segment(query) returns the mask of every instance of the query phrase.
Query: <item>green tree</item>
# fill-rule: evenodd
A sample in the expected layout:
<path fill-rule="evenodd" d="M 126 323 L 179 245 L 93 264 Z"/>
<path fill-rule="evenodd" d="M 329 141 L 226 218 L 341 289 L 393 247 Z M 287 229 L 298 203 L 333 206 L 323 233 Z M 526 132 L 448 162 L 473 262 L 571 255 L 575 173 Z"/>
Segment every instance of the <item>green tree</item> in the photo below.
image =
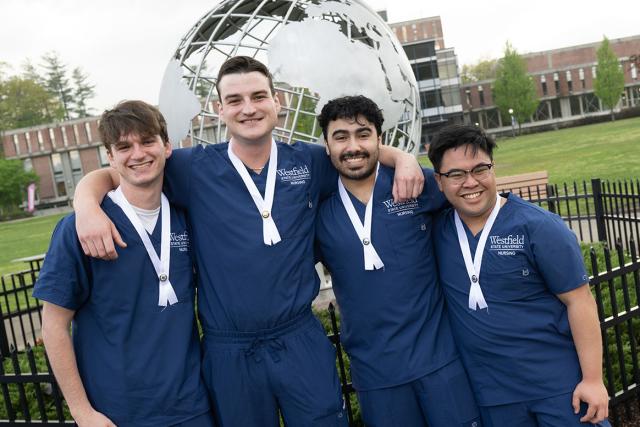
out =
<path fill-rule="evenodd" d="M 89 115 L 90 109 L 87 104 L 88 100 L 94 97 L 95 93 L 95 85 L 90 84 L 88 81 L 88 75 L 83 72 L 80 67 L 76 67 L 72 73 L 72 79 L 74 84 L 72 101 L 74 105 L 72 109 L 76 117 L 85 117 Z"/>
<path fill-rule="evenodd" d="M 461 78 L 463 83 L 468 83 L 486 80 L 495 79 L 496 75 L 497 60 L 493 59 L 482 59 L 474 64 L 469 65 L 467 64 L 463 65 L 461 73 Z"/>
<path fill-rule="evenodd" d="M 596 75 L 594 85 L 594 90 L 595 94 L 601 101 L 603 105 L 611 111 L 611 120 L 614 120 L 613 110 L 619 100 L 624 89 L 624 74 L 617 57 L 610 45 L 606 35 L 597 51 L 597 60 Z"/>
<path fill-rule="evenodd" d="M 15 211 L 26 197 L 26 188 L 30 183 L 38 181 L 38 176 L 33 172 L 25 172 L 21 160 L 12 160 L 0 159 L 0 217 Z"/>
<path fill-rule="evenodd" d="M 50 52 L 41 57 L 44 62 L 43 67 L 45 71 L 44 81 L 48 90 L 57 97 L 62 106 L 64 119 L 69 120 L 72 106 L 72 101 L 73 89 L 69 82 L 67 75 L 67 67 L 59 57 L 58 52 Z"/>
<path fill-rule="evenodd" d="M 533 80 L 527 73 L 526 63 L 508 41 L 504 51 L 504 57 L 499 60 L 496 71 L 496 79 L 494 83 L 493 94 L 494 102 L 504 117 L 509 115 L 509 110 L 513 109 L 513 116 L 517 119 L 520 132 L 521 124 L 531 116 L 536 110 L 539 102 Z"/>
<path fill-rule="evenodd" d="M 0 79 L 0 131 L 18 128 L 33 126 L 44 123 L 48 123 L 62 118 L 62 110 L 57 100 L 43 87 L 33 80 L 16 76 L 13 76 L 5 80 Z"/>

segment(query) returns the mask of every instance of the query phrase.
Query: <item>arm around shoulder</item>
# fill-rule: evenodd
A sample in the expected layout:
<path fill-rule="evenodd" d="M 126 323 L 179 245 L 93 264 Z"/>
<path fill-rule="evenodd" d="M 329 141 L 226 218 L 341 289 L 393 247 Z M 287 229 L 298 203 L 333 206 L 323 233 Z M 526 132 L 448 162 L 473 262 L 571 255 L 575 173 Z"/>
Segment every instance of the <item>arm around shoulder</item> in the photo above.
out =
<path fill-rule="evenodd" d="M 383 165 L 395 168 L 394 182 L 392 192 L 395 201 L 404 201 L 408 199 L 416 198 L 422 193 L 424 184 L 424 174 L 416 158 L 411 154 L 405 152 L 397 148 L 384 145 L 380 145 L 380 155 L 379 160 Z"/>
<path fill-rule="evenodd" d="M 76 212 L 76 228 L 79 240 L 86 255 L 103 259 L 117 259 L 114 242 L 121 247 L 126 247 L 126 243 L 122 239 L 114 225 L 102 210 L 100 204 L 105 195 L 111 190 L 116 188 L 119 184 L 119 175 L 113 170 L 109 168 L 104 168 L 92 172 L 83 177 L 76 187 L 74 198 L 74 208 Z"/>

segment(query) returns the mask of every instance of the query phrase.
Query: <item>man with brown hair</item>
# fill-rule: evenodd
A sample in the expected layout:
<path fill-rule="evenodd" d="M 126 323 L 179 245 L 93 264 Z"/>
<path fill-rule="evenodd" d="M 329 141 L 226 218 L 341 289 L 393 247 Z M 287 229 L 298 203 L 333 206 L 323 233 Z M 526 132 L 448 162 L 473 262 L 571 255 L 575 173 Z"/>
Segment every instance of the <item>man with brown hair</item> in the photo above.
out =
<path fill-rule="evenodd" d="M 42 335 L 53 370 L 75 421 L 80 427 L 149 426 L 209 427 L 213 425 L 206 390 L 200 376 L 200 347 L 193 310 L 195 290 L 188 230 L 184 213 L 170 206 L 162 191 L 165 161 L 171 154 L 164 118 L 156 108 L 141 101 L 125 101 L 102 115 L 99 129 L 111 166 L 120 177 L 120 186 L 103 199 L 101 206 L 120 234 L 125 237 L 129 245 L 119 250 L 122 256 L 112 263 L 84 256 L 75 231 L 75 215 L 66 216 L 56 227 L 45 262 L 34 290 L 34 296 L 44 301 Z M 72 324 L 73 336 L 68 333 Z"/>

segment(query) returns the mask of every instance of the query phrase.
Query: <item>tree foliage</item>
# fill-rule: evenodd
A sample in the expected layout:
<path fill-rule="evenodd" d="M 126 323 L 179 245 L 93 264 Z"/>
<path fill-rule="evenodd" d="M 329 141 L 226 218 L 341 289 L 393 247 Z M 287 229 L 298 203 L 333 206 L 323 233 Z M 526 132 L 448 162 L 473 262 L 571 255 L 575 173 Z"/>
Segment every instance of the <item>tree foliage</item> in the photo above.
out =
<path fill-rule="evenodd" d="M 48 91 L 57 97 L 63 109 L 64 120 L 71 119 L 72 105 L 72 100 L 73 88 L 69 82 L 67 66 L 62 61 L 56 52 L 50 52 L 45 54 L 42 58 L 44 62 L 43 67 L 45 71 L 44 82 Z"/>
<path fill-rule="evenodd" d="M 15 76 L 10 77 L 5 80 L 0 75 L 0 131 L 5 130 L 33 126 L 58 120 L 63 118 L 62 111 L 56 98 L 51 95 L 45 88 L 32 79 Z"/>
<path fill-rule="evenodd" d="M 619 60 L 611 47 L 608 38 L 604 37 L 602 42 L 596 53 L 597 57 L 597 64 L 594 88 L 595 95 L 599 98 L 604 106 L 611 110 L 611 117 L 613 121 L 613 109 L 617 104 L 624 89 L 624 73 L 620 66 Z"/>
<path fill-rule="evenodd" d="M 74 84 L 72 100 L 73 106 L 72 110 L 76 117 L 84 117 L 89 115 L 89 108 L 87 104 L 88 100 L 94 97 L 95 93 L 95 85 L 90 84 L 88 81 L 88 75 L 82 71 L 81 67 L 76 67 L 72 73 L 72 79 Z"/>
<path fill-rule="evenodd" d="M 496 76 L 497 60 L 493 59 L 482 59 L 474 64 L 469 65 L 467 64 L 463 65 L 461 73 L 461 78 L 463 83 L 469 83 L 487 80 L 495 79 Z"/>
<path fill-rule="evenodd" d="M 513 109 L 513 116 L 517 119 L 519 126 L 531 116 L 536 110 L 539 102 L 533 80 L 527 73 L 526 64 L 524 60 L 511 45 L 508 41 L 504 51 L 504 56 L 498 62 L 495 81 L 493 91 L 494 102 L 504 117 L 509 115 L 509 109 Z"/>
<path fill-rule="evenodd" d="M 18 160 L 8 160 L 0 158 L 0 213 L 15 210 L 26 197 L 26 188 L 30 183 L 38 181 L 38 177 L 33 171 L 26 172 L 23 167 L 22 161 Z"/>

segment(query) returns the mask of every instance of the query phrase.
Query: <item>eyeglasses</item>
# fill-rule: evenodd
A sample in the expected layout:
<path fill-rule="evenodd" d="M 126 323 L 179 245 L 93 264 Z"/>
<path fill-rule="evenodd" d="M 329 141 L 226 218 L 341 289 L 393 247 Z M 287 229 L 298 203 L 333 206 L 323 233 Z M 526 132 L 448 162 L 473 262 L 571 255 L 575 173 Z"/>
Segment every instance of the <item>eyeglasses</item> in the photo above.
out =
<path fill-rule="evenodd" d="M 461 184 L 465 182 L 469 173 L 472 177 L 477 180 L 482 180 L 488 177 L 491 169 L 495 165 L 492 163 L 489 164 L 479 164 L 470 170 L 453 169 L 448 172 L 444 173 L 436 172 L 438 175 L 443 176 L 449 179 L 452 183 L 457 184 Z"/>

